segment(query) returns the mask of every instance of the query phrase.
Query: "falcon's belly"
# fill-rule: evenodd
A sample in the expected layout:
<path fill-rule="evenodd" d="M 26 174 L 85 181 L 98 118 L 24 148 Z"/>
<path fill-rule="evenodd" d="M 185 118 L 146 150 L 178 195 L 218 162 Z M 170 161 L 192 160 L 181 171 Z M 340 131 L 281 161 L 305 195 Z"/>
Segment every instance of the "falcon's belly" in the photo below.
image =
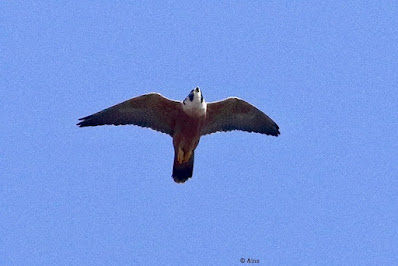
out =
<path fill-rule="evenodd" d="M 177 159 L 180 164 L 187 162 L 190 158 L 193 152 L 198 145 L 201 134 L 200 135 L 205 119 L 205 115 L 197 116 L 191 116 L 182 111 L 180 115 L 177 120 L 173 137 L 173 143 L 175 151 L 177 155 Z"/>

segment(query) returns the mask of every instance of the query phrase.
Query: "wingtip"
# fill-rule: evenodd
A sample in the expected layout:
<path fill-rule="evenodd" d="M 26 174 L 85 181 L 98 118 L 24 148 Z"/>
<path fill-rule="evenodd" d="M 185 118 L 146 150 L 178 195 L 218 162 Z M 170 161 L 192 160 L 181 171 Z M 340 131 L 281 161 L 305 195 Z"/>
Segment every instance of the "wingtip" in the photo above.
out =
<path fill-rule="evenodd" d="M 87 120 L 83 120 L 75 125 L 79 126 L 77 127 L 84 127 L 95 126 L 90 124 L 89 124 Z"/>
<path fill-rule="evenodd" d="M 276 134 L 275 135 L 276 137 L 280 135 L 281 134 L 279 128 L 279 126 L 277 126 L 276 129 Z"/>
<path fill-rule="evenodd" d="M 84 119 L 85 118 L 80 118 L 78 119 L 80 122 L 76 124 L 77 126 L 81 127 L 85 126 L 82 124 L 85 122 Z"/>
<path fill-rule="evenodd" d="M 90 115 L 88 116 L 86 116 L 78 119 L 80 122 L 76 124 L 77 126 L 82 127 L 93 126 L 88 123 L 88 122 L 92 116 Z"/>

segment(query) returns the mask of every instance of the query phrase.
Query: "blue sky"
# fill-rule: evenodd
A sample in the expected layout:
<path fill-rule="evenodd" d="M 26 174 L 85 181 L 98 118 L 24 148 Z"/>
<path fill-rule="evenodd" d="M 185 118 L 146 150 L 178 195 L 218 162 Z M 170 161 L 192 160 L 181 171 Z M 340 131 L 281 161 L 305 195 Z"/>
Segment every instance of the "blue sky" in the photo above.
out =
<path fill-rule="evenodd" d="M 223 264 L 240 264 L 240 258 L 253 258 L 265 264 L 398 264 L 398 163 L 398 60 L 398 4 L 393 1 L 222 1 L 210 4 L 203 1 L 99 1 L 95 2 L 3 1 L 0 5 L 0 116 L 1 120 L 0 135 L 0 264 L 7 264 Z M 208 102 L 236 96 L 246 100 L 265 112 L 280 125 L 281 135 L 277 138 L 258 134 L 241 132 L 219 133 L 203 137 L 196 151 L 194 177 L 182 185 L 175 184 L 171 177 L 173 154 L 171 138 L 164 134 L 134 126 L 77 128 L 77 119 L 138 95 L 155 91 L 175 100 L 183 100 L 194 86 L 199 86 Z"/>

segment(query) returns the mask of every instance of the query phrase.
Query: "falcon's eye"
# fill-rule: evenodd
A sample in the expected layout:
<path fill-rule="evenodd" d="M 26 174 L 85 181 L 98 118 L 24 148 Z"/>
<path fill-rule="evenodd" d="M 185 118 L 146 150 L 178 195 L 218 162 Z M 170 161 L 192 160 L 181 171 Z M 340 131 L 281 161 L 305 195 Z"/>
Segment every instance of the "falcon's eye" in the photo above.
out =
<path fill-rule="evenodd" d="M 192 92 L 189 94 L 189 97 L 190 101 L 193 101 L 194 95 Z"/>
<path fill-rule="evenodd" d="M 196 88 L 196 92 L 199 92 L 199 88 L 197 86 Z"/>

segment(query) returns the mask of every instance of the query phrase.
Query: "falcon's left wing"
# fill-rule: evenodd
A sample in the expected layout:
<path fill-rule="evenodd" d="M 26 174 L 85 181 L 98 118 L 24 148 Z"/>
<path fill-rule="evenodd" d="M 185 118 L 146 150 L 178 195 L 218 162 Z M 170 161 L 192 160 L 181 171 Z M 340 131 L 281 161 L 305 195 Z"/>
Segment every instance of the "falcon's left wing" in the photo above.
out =
<path fill-rule="evenodd" d="M 170 100 L 157 93 L 152 93 L 136 97 L 111 107 L 86 117 L 80 118 L 81 122 L 76 125 L 82 127 L 104 125 L 122 125 L 131 124 L 146 127 L 168 134 L 172 136 L 174 132 L 173 132 L 177 115 L 181 108 L 181 103 L 176 101 Z"/>
<path fill-rule="evenodd" d="M 235 97 L 231 97 L 224 100 L 207 104 L 207 109 L 206 120 L 203 128 L 202 129 L 201 135 L 211 134 L 220 131 L 243 130 L 241 131 L 255 132 L 270 135 L 277 136 L 280 134 L 278 125 L 269 117 L 264 113 L 252 105 L 245 101 Z"/>

